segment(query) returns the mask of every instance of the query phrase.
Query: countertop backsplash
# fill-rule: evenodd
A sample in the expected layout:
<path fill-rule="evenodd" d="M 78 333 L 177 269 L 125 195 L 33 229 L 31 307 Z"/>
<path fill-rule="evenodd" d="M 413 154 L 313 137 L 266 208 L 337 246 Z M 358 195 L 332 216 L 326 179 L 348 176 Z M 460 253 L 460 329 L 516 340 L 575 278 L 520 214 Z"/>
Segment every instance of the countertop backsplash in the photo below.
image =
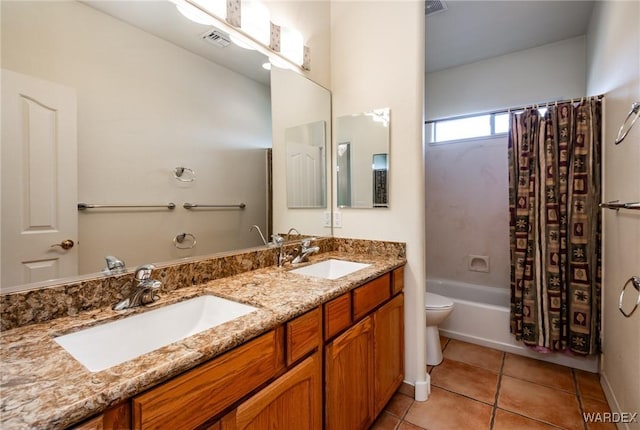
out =
<path fill-rule="evenodd" d="M 0 327 L 2 331 L 63 317 L 73 316 L 79 313 L 110 306 L 128 296 L 133 288 L 132 272 L 124 274 L 100 277 L 47 287 L 5 294 L 1 295 Z M 154 271 L 152 277 L 162 282 L 161 292 L 167 292 L 204 283 L 250 271 L 275 265 L 277 260 L 277 249 L 263 247 L 237 252 L 221 253 L 206 257 L 158 265 Z M 406 258 L 406 248 L 404 243 L 340 238 L 319 238 L 314 243 L 320 247 L 320 253 L 335 251 L 382 256 L 386 255 L 396 258 Z M 291 249 L 297 246 L 296 241 L 285 245 L 285 249 Z"/>

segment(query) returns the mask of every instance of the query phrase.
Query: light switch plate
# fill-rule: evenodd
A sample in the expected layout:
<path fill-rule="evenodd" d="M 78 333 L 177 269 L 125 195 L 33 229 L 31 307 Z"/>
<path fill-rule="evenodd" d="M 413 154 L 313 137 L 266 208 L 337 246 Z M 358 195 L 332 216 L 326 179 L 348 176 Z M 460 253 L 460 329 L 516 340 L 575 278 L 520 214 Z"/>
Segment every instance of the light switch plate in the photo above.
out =
<path fill-rule="evenodd" d="M 331 212 L 329 211 L 325 211 L 323 214 L 323 226 L 326 227 L 331 227 Z"/>
<path fill-rule="evenodd" d="M 335 211 L 333 214 L 333 226 L 336 228 L 341 228 L 342 226 L 342 216 L 341 212 Z"/>

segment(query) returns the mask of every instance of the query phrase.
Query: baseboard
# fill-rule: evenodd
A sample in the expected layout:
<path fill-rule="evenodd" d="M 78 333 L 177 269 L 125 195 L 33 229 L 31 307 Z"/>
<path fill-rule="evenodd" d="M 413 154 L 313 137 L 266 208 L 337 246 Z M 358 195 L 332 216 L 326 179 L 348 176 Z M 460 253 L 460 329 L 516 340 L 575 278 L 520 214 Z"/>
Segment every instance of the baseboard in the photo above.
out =
<path fill-rule="evenodd" d="M 623 411 L 611 386 L 607 377 L 606 373 L 603 371 L 600 375 L 600 382 L 604 392 L 605 396 L 610 407 L 612 412 L 616 412 L 620 413 L 629 411 Z M 620 430 L 632 430 L 629 423 L 616 423 L 617 429 Z"/>

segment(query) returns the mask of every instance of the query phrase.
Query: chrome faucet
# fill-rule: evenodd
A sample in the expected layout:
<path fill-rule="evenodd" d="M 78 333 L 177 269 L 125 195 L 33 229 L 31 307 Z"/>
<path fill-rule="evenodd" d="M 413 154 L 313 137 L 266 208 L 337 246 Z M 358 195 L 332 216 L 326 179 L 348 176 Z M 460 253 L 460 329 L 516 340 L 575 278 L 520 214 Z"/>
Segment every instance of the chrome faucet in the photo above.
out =
<path fill-rule="evenodd" d="M 125 262 L 121 260 L 114 256 L 105 256 L 106 263 L 106 267 L 103 269 L 103 273 L 108 276 L 109 275 L 120 274 L 126 272 L 126 267 Z"/>
<path fill-rule="evenodd" d="M 309 238 L 302 241 L 299 249 L 297 254 L 291 263 L 296 264 L 303 262 L 308 262 L 308 256 L 320 250 L 319 246 L 315 246 L 311 247 L 311 241 L 316 239 L 314 238 Z"/>
<path fill-rule="evenodd" d="M 286 240 L 281 236 L 277 234 L 272 234 L 273 243 L 278 250 L 278 261 L 277 263 L 278 267 L 282 267 L 285 263 L 291 260 L 293 256 L 284 252 L 283 246 Z"/>
<path fill-rule="evenodd" d="M 113 306 L 114 310 L 119 311 L 151 303 L 159 299 L 157 292 L 161 286 L 161 281 L 150 279 L 151 274 L 155 266 L 148 264 L 137 268 L 134 273 L 134 279 L 137 283 L 137 284 L 130 296 Z"/>
<path fill-rule="evenodd" d="M 296 236 L 300 237 L 301 235 L 298 231 L 297 229 L 292 227 L 293 228 L 290 228 L 287 234 L 287 241 L 290 240 L 290 235 L 291 237 L 292 232 L 295 232 Z"/>
<path fill-rule="evenodd" d="M 253 229 L 257 230 L 258 234 L 259 234 L 262 241 L 265 246 L 268 246 L 267 240 L 265 238 L 259 226 L 257 225 L 253 225 L 250 227 L 250 231 L 255 230 Z"/>

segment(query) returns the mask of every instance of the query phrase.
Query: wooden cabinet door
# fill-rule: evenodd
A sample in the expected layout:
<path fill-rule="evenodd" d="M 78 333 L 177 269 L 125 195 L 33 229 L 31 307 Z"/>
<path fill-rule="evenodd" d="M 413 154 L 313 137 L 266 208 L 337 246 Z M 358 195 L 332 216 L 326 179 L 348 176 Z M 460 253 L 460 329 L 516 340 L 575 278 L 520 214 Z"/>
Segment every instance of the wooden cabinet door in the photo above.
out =
<path fill-rule="evenodd" d="M 185 429 L 196 428 L 233 405 L 243 397 L 268 381 L 284 368 L 283 345 L 283 336 L 281 328 L 269 332 L 236 348 L 161 385 L 133 398 L 132 402 L 133 422 L 134 429 Z"/>
<path fill-rule="evenodd" d="M 375 415 L 379 414 L 403 381 L 404 373 L 404 351 L 403 294 L 399 294 L 373 314 L 374 336 L 374 381 Z"/>
<path fill-rule="evenodd" d="M 221 425 L 221 430 L 254 430 L 269 429 L 298 430 L 302 429 L 317 430 L 322 429 L 322 371 L 321 354 L 317 352 L 286 373 L 264 389 L 242 404 L 232 412 L 223 418 Z"/>
<path fill-rule="evenodd" d="M 373 326 L 372 319 L 370 315 L 355 325 L 326 346 L 325 351 L 326 380 L 325 385 L 325 420 L 326 428 L 330 430 L 349 430 L 366 429 L 372 422 L 374 417 L 373 388 Z"/>

